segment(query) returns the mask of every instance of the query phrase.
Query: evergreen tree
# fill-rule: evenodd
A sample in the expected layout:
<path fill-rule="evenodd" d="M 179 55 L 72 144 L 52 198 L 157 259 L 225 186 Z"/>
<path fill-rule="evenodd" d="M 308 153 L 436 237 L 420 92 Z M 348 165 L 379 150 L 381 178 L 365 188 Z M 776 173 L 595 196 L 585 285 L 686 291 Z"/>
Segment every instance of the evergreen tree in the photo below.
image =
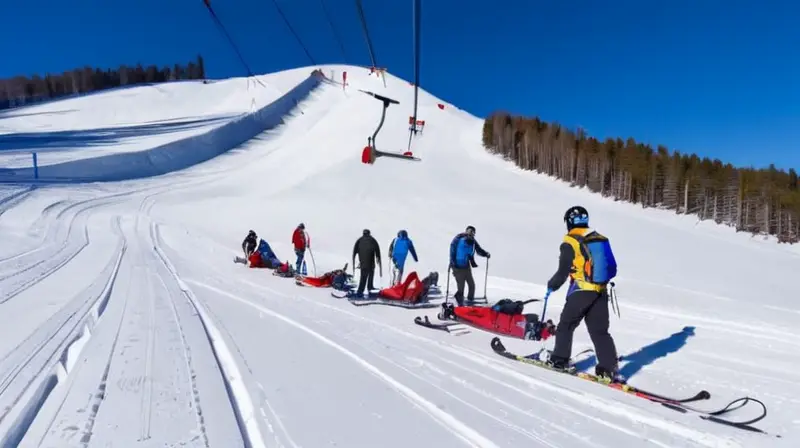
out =
<path fill-rule="evenodd" d="M 134 84 L 173 81 L 183 79 L 205 79 L 205 68 L 202 56 L 198 55 L 196 62 L 189 62 L 186 67 L 175 63 L 174 68 L 165 67 L 160 70 L 154 65 L 149 66 L 145 69 L 141 63 L 132 68 L 127 65 L 122 65 L 115 69 L 106 69 L 87 67 L 78 68 L 58 74 L 34 75 L 30 77 L 18 76 L 7 79 L 0 79 L 0 110 L 80 93 L 85 93 Z"/>
<path fill-rule="evenodd" d="M 486 118 L 483 128 L 483 144 L 488 150 L 516 163 L 521 168 L 559 177 L 574 186 L 583 187 L 618 200 L 638 203 L 645 207 L 665 208 L 680 213 L 697 215 L 702 220 L 712 219 L 717 223 L 755 234 L 774 235 L 782 242 L 794 243 L 800 241 L 800 182 L 796 170 L 782 171 L 771 165 L 765 169 L 735 168 L 730 164 L 692 154 L 671 153 L 667 147 L 660 145 L 655 149 L 632 138 L 600 141 L 587 135 L 582 128 L 572 131 L 555 124 L 549 124 L 537 118 L 513 117 L 508 113 L 496 112 Z"/>

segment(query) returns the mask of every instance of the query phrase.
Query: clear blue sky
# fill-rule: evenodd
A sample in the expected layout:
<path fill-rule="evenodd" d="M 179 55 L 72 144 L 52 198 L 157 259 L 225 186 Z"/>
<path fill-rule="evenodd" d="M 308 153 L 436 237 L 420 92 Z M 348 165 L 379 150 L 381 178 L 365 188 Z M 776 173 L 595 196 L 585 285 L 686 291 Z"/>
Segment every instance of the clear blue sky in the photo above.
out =
<path fill-rule="evenodd" d="M 625 0 L 601 2 L 596 0 L 506 0 L 494 2 L 470 0 L 423 0 L 421 85 L 425 89 L 481 117 L 499 109 L 584 128 L 596 137 L 623 136 L 741 165 L 800 167 L 800 1 L 690 0 Z M 162 65 L 185 61 L 201 53 L 206 60 L 208 77 L 218 78 L 244 74 L 244 70 L 215 26 L 201 0 L 49 0 L 25 1 L 0 0 L 3 34 L 0 44 L 0 77 L 60 71 L 83 65 L 107 67 L 137 63 Z M 262 73 L 311 64 L 282 21 L 271 0 L 212 0 L 212 4 L 240 47 L 254 72 Z M 378 63 L 400 77 L 412 79 L 412 2 L 408 0 L 363 0 Z M 318 63 L 341 63 L 343 59 L 318 0 L 277 0 Z M 369 58 L 353 0 L 325 0 L 343 39 L 349 64 L 369 65 Z"/>

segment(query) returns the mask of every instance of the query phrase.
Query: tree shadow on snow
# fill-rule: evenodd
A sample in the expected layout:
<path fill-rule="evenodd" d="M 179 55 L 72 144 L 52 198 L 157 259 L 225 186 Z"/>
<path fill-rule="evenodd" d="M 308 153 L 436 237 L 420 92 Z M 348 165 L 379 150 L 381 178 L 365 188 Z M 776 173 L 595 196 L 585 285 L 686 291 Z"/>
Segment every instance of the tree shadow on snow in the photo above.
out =
<path fill-rule="evenodd" d="M 624 364 L 620 369 L 620 374 L 629 379 L 647 366 L 658 360 L 678 351 L 684 346 L 689 338 L 695 335 L 695 327 L 689 326 L 682 329 L 682 330 L 662 339 L 645 346 L 634 352 L 623 356 L 621 360 Z M 574 364 L 579 371 L 585 371 L 592 367 L 597 363 L 595 354 Z"/>
<path fill-rule="evenodd" d="M 62 149 L 111 145 L 118 144 L 120 140 L 125 138 L 157 135 L 186 130 L 228 121 L 236 115 L 226 115 L 199 119 L 164 122 L 152 122 L 138 125 L 100 128 L 81 130 L 66 130 L 62 131 L 15 133 L 0 135 L 0 154 L 4 151 L 53 151 Z"/>

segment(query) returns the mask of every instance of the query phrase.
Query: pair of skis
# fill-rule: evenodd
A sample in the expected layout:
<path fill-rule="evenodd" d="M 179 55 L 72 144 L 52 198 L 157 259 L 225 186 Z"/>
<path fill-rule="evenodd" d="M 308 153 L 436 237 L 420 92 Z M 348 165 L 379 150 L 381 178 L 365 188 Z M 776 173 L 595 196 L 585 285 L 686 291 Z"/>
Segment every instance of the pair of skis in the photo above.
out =
<path fill-rule="evenodd" d="M 378 292 L 369 292 L 366 298 L 357 298 L 353 296 L 352 290 L 348 291 L 332 291 L 331 295 L 338 299 L 347 299 L 349 303 L 356 306 L 382 305 L 410 309 L 426 309 L 439 307 L 439 304 L 427 301 L 417 302 L 411 302 L 400 300 L 394 300 L 382 298 L 378 295 Z"/>
<path fill-rule="evenodd" d="M 764 431 L 751 425 L 766 417 L 767 412 L 764 403 L 751 397 L 744 397 L 734 400 L 725 406 L 717 410 L 705 410 L 694 407 L 693 403 L 708 399 L 712 396 L 708 391 L 702 390 L 693 396 L 685 398 L 674 398 L 641 389 L 627 384 L 612 382 L 608 379 L 591 374 L 574 370 L 563 370 L 554 368 L 545 362 L 533 357 L 522 356 L 508 351 L 498 337 L 494 337 L 490 344 L 493 352 L 505 358 L 564 374 L 576 377 L 609 387 L 653 402 L 675 411 L 687 414 L 692 413 L 697 415 L 704 420 L 752 432 L 769 434 Z M 752 419 L 741 421 L 734 421 L 726 419 L 724 415 L 744 407 L 751 402 L 761 407 L 762 411 L 760 415 Z"/>
<path fill-rule="evenodd" d="M 428 316 L 418 316 L 414 318 L 414 323 L 423 327 L 431 329 L 444 331 L 452 334 L 459 335 L 469 333 L 471 328 L 476 328 L 483 331 L 495 334 L 502 334 L 493 332 L 487 328 L 477 327 L 468 322 L 459 319 L 446 317 L 446 313 L 443 309 L 436 317 L 440 320 L 445 322 L 431 322 Z M 489 306 L 488 301 L 485 297 L 471 299 L 471 301 L 464 299 L 464 306 Z M 503 334 L 501 335 L 510 337 L 510 336 Z M 445 304 L 448 303 L 446 299 Z"/>
<path fill-rule="evenodd" d="M 331 295 L 338 299 L 347 299 L 349 303 L 355 306 L 383 305 L 410 309 L 419 308 L 426 308 L 437 305 L 426 302 L 408 302 L 400 300 L 393 300 L 382 298 L 380 297 L 378 292 L 369 292 L 366 297 L 355 297 L 353 291 L 349 290 L 350 291 L 332 291 Z"/>
<path fill-rule="evenodd" d="M 743 397 L 732 401 L 722 408 L 715 410 L 705 410 L 694 407 L 693 403 L 708 399 L 712 396 L 708 391 L 702 390 L 693 396 L 685 398 L 674 398 L 641 389 L 627 384 L 612 382 L 606 378 L 579 371 L 572 367 L 565 370 L 554 368 L 545 361 L 539 359 L 540 352 L 525 357 L 508 351 L 502 343 L 499 337 L 494 337 L 490 344 L 493 352 L 505 358 L 564 374 L 576 377 L 612 388 L 659 404 L 677 412 L 695 414 L 704 420 L 752 432 L 767 434 L 764 430 L 751 426 L 765 418 L 767 413 L 766 407 L 762 401 L 749 397 Z M 457 320 L 443 319 L 449 322 L 437 323 L 431 322 L 427 316 L 417 316 L 414 320 L 415 324 L 428 328 L 443 331 L 458 336 L 468 333 L 470 329 L 466 329 L 461 325 L 472 326 Z M 749 420 L 737 421 L 730 420 L 722 417 L 751 403 L 755 404 L 761 408 L 761 414 Z M 594 352 L 590 348 L 575 355 L 569 364 L 574 365 L 574 359 L 581 355 Z"/>

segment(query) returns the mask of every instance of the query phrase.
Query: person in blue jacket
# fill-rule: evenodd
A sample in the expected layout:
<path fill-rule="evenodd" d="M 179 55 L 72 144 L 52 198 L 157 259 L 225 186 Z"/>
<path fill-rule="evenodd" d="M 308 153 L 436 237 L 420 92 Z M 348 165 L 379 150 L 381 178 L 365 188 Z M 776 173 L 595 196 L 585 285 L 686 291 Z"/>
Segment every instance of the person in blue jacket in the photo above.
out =
<path fill-rule="evenodd" d="M 390 244 L 388 252 L 394 267 L 392 279 L 392 285 L 400 284 L 402 280 L 405 262 L 409 253 L 410 252 L 415 262 L 418 262 L 418 258 L 412 241 L 410 239 L 406 230 L 400 230 L 397 235 Z"/>
<path fill-rule="evenodd" d="M 270 268 L 274 268 L 280 265 L 280 262 L 267 242 L 262 238 L 259 243 L 258 250 L 262 258 L 262 262 L 266 267 Z"/>
<path fill-rule="evenodd" d="M 471 268 L 478 266 L 474 259 L 475 254 L 486 258 L 490 258 L 490 253 L 484 250 L 475 239 L 475 228 L 469 225 L 464 232 L 455 236 L 450 245 L 450 266 L 456 281 L 457 290 L 454 296 L 458 306 L 463 306 L 464 299 L 463 292 L 465 282 L 468 287 L 467 301 L 473 301 L 475 286 Z"/>

